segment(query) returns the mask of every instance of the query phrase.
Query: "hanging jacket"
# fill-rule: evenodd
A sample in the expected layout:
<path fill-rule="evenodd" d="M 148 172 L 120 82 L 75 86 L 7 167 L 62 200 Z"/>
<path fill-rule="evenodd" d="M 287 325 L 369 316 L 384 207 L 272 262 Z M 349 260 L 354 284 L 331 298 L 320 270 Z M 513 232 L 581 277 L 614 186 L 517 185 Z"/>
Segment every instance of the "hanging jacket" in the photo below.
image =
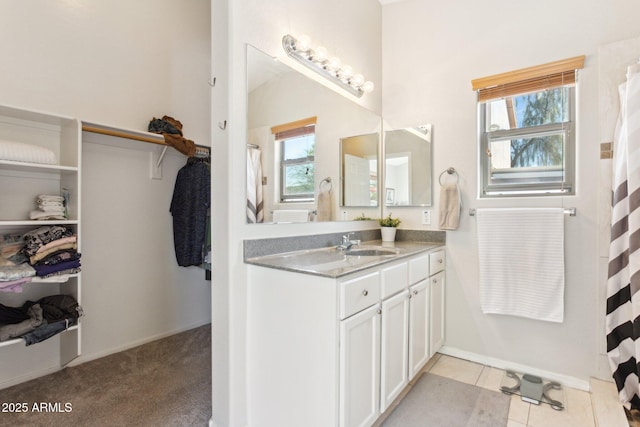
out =
<path fill-rule="evenodd" d="M 179 266 L 198 266 L 203 264 L 203 251 L 207 230 L 207 211 L 210 206 L 210 166 L 201 159 L 191 157 L 178 173 L 175 184 L 170 210 L 173 216 L 173 228 L 175 255 Z"/>

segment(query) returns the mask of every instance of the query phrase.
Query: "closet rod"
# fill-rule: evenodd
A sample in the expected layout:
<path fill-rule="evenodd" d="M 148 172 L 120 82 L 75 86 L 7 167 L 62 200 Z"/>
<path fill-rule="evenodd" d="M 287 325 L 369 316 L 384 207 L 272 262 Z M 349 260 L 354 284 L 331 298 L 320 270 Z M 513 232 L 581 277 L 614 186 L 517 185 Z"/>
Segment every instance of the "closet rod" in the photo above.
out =
<path fill-rule="evenodd" d="M 82 130 L 85 131 L 100 134 L 145 142 L 166 146 L 165 148 L 171 146 L 165 142 L 164 137 L 160 134 L 155 134 L 143 135 L 135 133 L 132 131 L 128 131 L 116 130 L 82 124 Z M 196 144 L 196 150 L 200 149 L 205 150 L 210 152 L 210 147 L 208 146 Z"/>
<path fill-rule="evenodd" d="M 157 138 L 153 138 L 148 136 L 137 135 L 133 133 L 112 130 L 89 126 L 83 124 L 82 129 L 84 131 L 100 134 L 141 141 L 160 145 L 169 146 L 164 142 L 164 138 L 159 134 Z"/>

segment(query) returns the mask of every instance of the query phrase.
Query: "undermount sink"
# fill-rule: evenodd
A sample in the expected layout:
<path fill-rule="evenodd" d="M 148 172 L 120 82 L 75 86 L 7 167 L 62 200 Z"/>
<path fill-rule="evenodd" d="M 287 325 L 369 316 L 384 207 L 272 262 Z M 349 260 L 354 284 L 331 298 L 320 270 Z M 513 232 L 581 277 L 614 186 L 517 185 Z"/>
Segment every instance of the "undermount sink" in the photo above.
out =
<path fill-rule="evenodd" d="M 396 248 L 382 247 L 356 247 L 348 250 L 345 254 L 348 256 L 380 256 L 395 255 L 399 252 Z"/>

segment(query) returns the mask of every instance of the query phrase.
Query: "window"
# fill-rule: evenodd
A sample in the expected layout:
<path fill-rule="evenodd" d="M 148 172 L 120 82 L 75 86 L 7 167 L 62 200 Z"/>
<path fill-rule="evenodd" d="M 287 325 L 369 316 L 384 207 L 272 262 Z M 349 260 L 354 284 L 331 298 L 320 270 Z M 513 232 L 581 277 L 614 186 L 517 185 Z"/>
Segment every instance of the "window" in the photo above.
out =
<path fill-rule="evenodd" d="M 271 128 L 279 147 L 280 189 L 280 202 L 313 202 L 315 198 L 314 160 L 315 144 L 315 117 Z"/>
<path fill-rule="evenodd" d="M 575 76 L 577 68 L 582 68 L 584 56 L 500 75 L 475 80 L 471 83 L 478 92 L 478 107 L 480 131 L 480 197 L 554 195 L 575 194 Z"/>

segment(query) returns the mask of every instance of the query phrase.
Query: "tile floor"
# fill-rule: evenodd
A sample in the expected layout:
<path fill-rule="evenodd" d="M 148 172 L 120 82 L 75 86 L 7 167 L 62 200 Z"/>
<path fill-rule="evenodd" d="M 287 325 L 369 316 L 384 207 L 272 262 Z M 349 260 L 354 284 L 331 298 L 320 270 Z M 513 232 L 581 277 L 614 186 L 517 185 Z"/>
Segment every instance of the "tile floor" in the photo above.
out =
<path fill-rule="evenodd" d="M 546 404 L 537 405 L 523 402 L 519 396 L 512 395 L 509 411 L 507 427 L 628 427 L 628 423 L 621 405 L 618 403 L 614 384 L 610 382 L 591 379 L 591 393 L 565 387 L 565 409 L 561 411 L 556 411 Z M 423 370 L 431 373 L 488 389 L 498 391 L 505 371 L 445 355 L 436 354 L 427 364 Z M 404 391 L 403 396 L 410 390 L 411 384 Z M 394 404 L 398 403 L 402 399 L 401 395 Z M 380 425 L 381 420 L 375 425 Z"/>

